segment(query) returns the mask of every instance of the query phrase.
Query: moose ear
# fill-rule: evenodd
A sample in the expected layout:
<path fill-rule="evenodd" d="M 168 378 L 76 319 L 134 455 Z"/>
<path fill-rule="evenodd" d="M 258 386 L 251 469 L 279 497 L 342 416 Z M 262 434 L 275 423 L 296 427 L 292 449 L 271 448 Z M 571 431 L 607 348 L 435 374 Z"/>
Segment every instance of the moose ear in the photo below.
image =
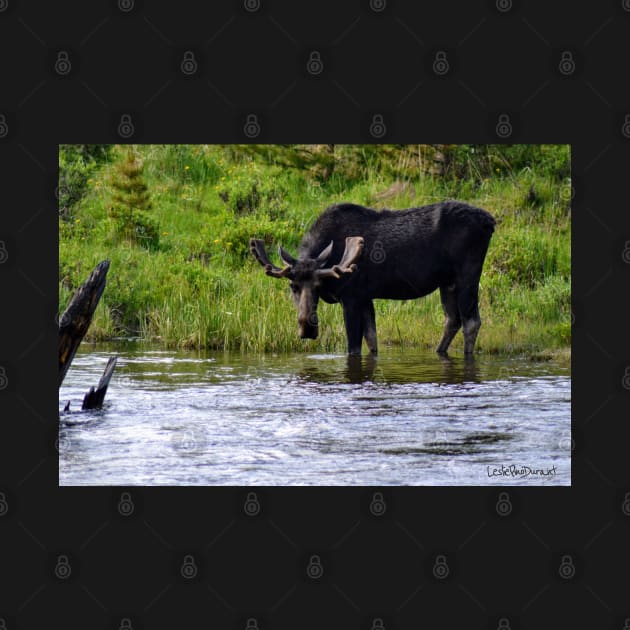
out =
<path fill-rule="evenodd" d="M 318 267 L 323 267 L 332 252 L 333 246 L 333 241 L 331 241 L 329 245 L 317 256 L 316 261 Z"/>
<path fill-rule="evenodd" d="M 297 261 L 285 250 L 280 246 L 279 245 L 278 252 L 280 257 L 285 264 L 286 265 L 291 267 L 294 266 Z"/>

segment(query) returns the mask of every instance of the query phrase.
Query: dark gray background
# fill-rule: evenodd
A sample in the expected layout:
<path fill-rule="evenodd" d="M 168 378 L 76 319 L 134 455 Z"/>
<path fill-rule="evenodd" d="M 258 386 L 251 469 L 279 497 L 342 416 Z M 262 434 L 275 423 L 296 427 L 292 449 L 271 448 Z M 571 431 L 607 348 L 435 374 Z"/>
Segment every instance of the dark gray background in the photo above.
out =
<path fill-rule="evenodd" d="M 629 441 L 630 349 L 627 302 L 630 273 L 630 209 L 628 205 L 630 85 L 630 0 L 589 3 L 512 0 L 422 3 L 382 0 L 349 2 L 269 0 L 213 3 L 136 0 L 42 3 L 0 0 L 0 318 L 0 628 L 248 628 L 488 628 L 629 627 L 630 501 Z M 119 510 L 122 489 L 58 489 L 56 344 L 57 278 L 57 144 L 61 142 L 248 142 L 243 126 L 252 113 L 260 126 L 257 142 L 370 142 L 373 115 L 382 115 L 386 142 L 484 143 L 488 142 L 571 143 L 573 154 L 573 487 L 569 489 L 508 489 L 508 515 L 497 509 L 499 489 L 405 488 L 383 490 L 386 510 L 378 517 L 369 509 L 375 489 L 256 489 L 257 515 L 244 512 L 248 488 L 129 489 L 133 510 Z M 507 139 L 496 135 L 498 116 L 507 114 L 513 129 Z M 132 135 L 124 139 L 118 131 L 123 114 L 131 117 Z M 307 568 L 312 556 L 318 555 L 323 574 L 310 578 Z M 447 74 L 433 72 L 437 52 L 446 53 Z M 181 72 L 185 52 L 194 52 L 195 73 Z M 439 554 L 449 569 L 443 580 L 433 571 Z M 319 53 L 320 74 L 307 72 L 313 51 Z M 186 555 L 193 555 L 195 572 L 181 571 Z"/>

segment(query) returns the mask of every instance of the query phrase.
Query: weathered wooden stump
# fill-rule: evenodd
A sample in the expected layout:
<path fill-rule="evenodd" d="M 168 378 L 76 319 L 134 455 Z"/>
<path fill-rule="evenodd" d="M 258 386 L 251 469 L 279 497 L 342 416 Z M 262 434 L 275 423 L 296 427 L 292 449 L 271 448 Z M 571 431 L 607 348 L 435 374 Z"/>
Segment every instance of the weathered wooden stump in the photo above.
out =
<path fill-rule="evenodd" d="M 89 391 L 86 394 L 82 405 L 82 409 L 92 409 L 101 407 L 118 358 L 114 356 L 110 358 L 102 375 L 97 388 L 91 387 Z"/>
<path fill-rule="evenodd" d="M 84 284 L 76 291 L 59 321 L 59 388 L 62 383 L 78 347 L 88 330 L 97 306 L 105 288 L 107 274 L 110 262 L 106 260 L 97 265 Z M 83 402 L 82 409 L 92 409 L 101 407 L 118 358 L 112 356 L 109 360 L 97 387 L 91 387 L 85 396 Z M 69 411 L 70 401 L 65 406 L 64 413 Z"/>
<path fill-rule="evenodd" d="M 106 260 L 97 265 L 83 285 L 76 291 L 59 321 L 59 388 L 62 383 L 78 348 L 90 325 L 92 318 L 105 287 L 107 273 L 109 269 L 110 262 Z"/>

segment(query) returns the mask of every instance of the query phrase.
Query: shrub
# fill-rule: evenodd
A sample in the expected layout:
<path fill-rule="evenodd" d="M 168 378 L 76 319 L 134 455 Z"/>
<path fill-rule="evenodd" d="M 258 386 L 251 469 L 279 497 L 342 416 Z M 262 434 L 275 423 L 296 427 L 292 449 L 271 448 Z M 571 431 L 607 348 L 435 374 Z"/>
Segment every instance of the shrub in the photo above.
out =
<path fill-rule="evenodd" d="M 72 145 L 67 144 L 59 146 L 59 171 L 58 204 L 61 218 L 69 222 L 73 217 L 75 208 L 86 193 L 90 177 L 97 169 L 100 164 L 108 159 L 112 145 Z"/>
<path fill-rule="evenodd" d="M 232 176 L 227 177 L 223 182 L 216 187 L 219 196 L 230 210 L 236 215 L 250 214 L 261 209 L 274 218 L 281 216 L 288 208 L 286 201 L 288 193 L 286 181 L 280 170 L 267 174 L 262 178 L 252 163 L 250 167 L 241 169 Z"/>
<path fill-rule="evenodd" d="M 267 214 L 258 214 L 240 218 L 228 224 L 222 232 L 221 243 L 238 263 L 249 258 L 249 238 L 258 238 L 264 240 L 268 247 L 280 244 L 293 248 L 298 230 L 288 221 L 273 221 Z"/>

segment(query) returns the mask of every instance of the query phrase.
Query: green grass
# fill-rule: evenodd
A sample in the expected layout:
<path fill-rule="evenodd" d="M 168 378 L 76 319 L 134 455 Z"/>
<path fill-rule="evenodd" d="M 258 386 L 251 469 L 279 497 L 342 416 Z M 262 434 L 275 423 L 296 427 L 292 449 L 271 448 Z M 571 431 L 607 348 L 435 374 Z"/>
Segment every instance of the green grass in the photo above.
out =
<path fill-rule="evenodd" d="M 346 201 L 378 207 L 403 208 L 456 198 L 487 209 L 498 219 L 481 279 L 480 310 L 483 322 L 476 347 L 482 352 L 540 353 L 569 347 L 571 336 L 570 275 L 570 181 L 558 173 L 567 167 L 568 147 L 532 149 L 528 164 L 515 169 L 504 158 L 475 163 L 468 152 L 461 159 L 466 177 L 454 171 L 444 177 L 430 176 L 398 156 L 396 163 L 372 149 L 345 169 L 340 165 L 326 182 L 307 168 L 288 168 L 265 156 L 233 147 L 148 145 L 136 147 L 145 163 L 144 173 L 154 206 L 150 213 L 159 225 L 159 245 L 150 249 L 120 239 L 108 211 L 111 201 L 109 171 L 122 154 L 115 147 L 108 160 L 92 171 L 84 194 L 60 224 L 60 311 L 98 261 L 111 260 L 107 286 L 88 335 L 91 339 L 104 340 L 122 336 L 139 336 L 172 347 L 229 349 L 247 352 L 313 350 L 329 352 L 346 350 L 341 306 L 320 304 L 320 339 L 306 342 L 298 338 L 295 312 L 286 282 L 267 277 L 248 252 L 249 237 L 264 238 L 274 255 L 277 243 L 293 251 L 316 216 L 331 203 Z M 438 292 L 426 298 L 407 302 L 376 301 L 379 345 L 435 347 L 440 340 L 443 318 Z M 384 203 L 377 201 L 402 173 L 410 185 Z M 454 339 L 452 352 L 462 352 L 462 334 Z"/>

